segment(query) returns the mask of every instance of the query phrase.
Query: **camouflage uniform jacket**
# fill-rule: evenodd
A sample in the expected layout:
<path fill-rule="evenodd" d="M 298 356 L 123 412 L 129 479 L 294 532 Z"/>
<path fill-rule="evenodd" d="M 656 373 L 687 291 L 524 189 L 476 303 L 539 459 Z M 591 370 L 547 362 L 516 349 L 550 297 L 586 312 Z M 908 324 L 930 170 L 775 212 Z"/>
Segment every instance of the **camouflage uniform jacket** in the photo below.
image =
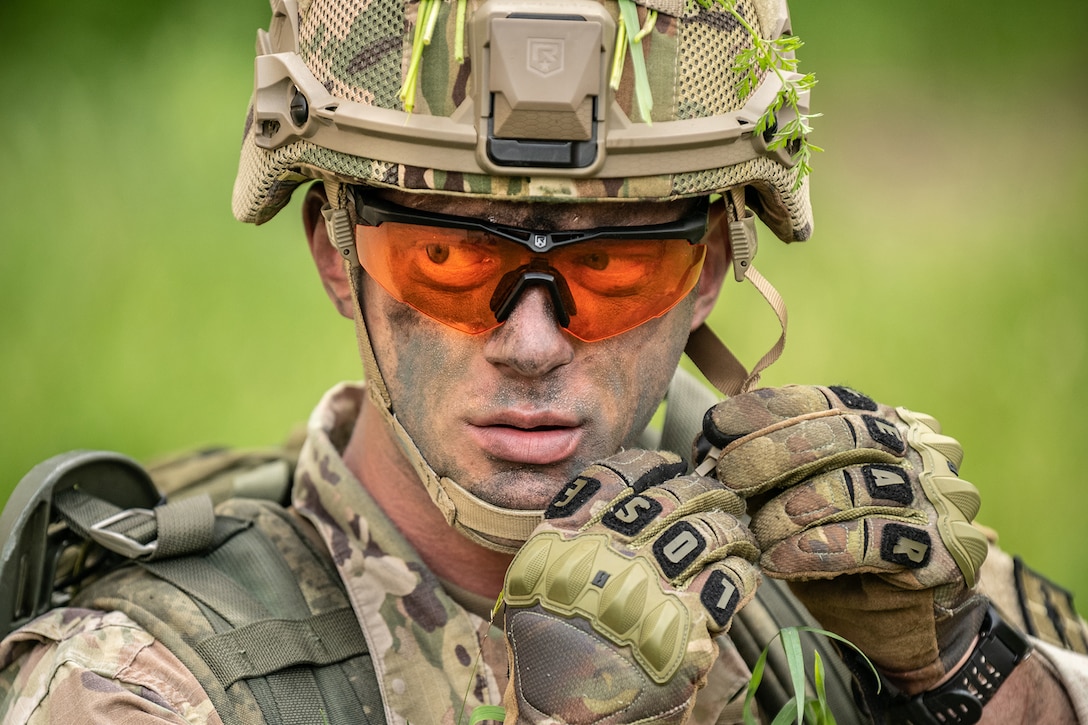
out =
<path fill-rule="evenodd" d="M 389 724 L 453 723 L 480 704 L 501 704 L 506 681 L 507 655 L 502 633 L 485 619 L 488 603 L 474 602 L 439 582 L 348 470 L 335 443 L 347 441 L 365 394 L 360 386 L 345 384 L 330 390 L 311 417 L 308 439 L 300 460 L 293 493 L 294 508 L 312 522 L 340 572 L 372 653 Z M 104 722 L 222 723 L 196 677 L 162 644 L 120 612 L 55 609 L 0 642 L 0 723 Z M 694 723 L 737 723 L 749 673 L 731 641 L 722 638 L 720 658 L 697 701 Z M 1088 663 L 1084 657 L 1037 641 L 1036 655 L 1044 658 L 1065 685 L 1082 722 L 1088 722 Z M 982 572 L 988 593 L 1007 617 L 1021 626 L 1009 556 L 995 549 Z"/>
<path fill-rule="evenodd" d="M 369 645 L 390 724 L 455 723 L 480 704 L 501 704 L 506 683 L 507 657 L 503 634 L 485 619 L 488 605 L 460 594 L 451 595 L 394 527 L 346 467 L 334 443 L 347 441 L 365 393 L 358 385 L 341 385 L 329 392 L 311 416 L 309 434 L 298 465 L 293 493 L 293 507 L 313 524 L 338 568 Z M 0 646 L 0 720 L 4 723 L 115 722 L 222 723 L 197 680 L 171 652 L 122 613 L 69 608 L 54 610 L 9 636 Z M 720 661 L 696 710 L 697 722 L 741 722 L 740 709 L 749 674 L 735 648 L 725 639 Z"/>

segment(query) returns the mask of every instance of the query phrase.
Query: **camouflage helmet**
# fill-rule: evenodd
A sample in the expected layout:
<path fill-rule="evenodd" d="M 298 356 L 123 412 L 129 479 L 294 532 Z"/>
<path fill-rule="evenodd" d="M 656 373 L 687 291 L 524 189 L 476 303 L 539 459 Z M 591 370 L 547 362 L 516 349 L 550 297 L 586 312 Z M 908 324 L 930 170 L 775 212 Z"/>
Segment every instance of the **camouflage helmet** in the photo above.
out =
<path fill-rule="evenodd" d="M 753 46 L 753 32 L 770 41 L 790 32 L 786 0 L 272 0 L 273 18 L 268 32 L 258 31 L 255 92 L 249 108 L 232 206 L 238 220 L 260 224 L 278 213 L 297 185 L 311 178 L 425 192 L 520 200 L 658 200 L 707 195 L 745 187 L 744 201 L 784 241 L 805 240 L 813 229 L 807 179 L 786 148 L 768 148 L 769 132 L 757 132 L 757 123 L 791 74 L 761 70 L 750 89 L 735 64 L 737 54 Z M 779 124 L 788 120 L 789 108 L 778 111 Z M 637 38 L 626 32 L 637 18 Z M 807 90 L 798 104 L 807 109 Z"/>

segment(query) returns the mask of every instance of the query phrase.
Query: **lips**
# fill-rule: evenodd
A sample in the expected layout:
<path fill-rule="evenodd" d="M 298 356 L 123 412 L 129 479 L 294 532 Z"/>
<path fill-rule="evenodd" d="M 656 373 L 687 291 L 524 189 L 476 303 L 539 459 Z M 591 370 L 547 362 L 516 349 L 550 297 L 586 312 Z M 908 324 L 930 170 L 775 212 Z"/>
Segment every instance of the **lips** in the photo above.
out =
<path fill-rule="evenodd" d="M 514 463 L 537 465 L 545 465 L 557 463 L 570 457 L 578 447 L 584 430 L 576 419 L 550 412 L 530 412 L 504 411 L 497 414 L 470 421 L 468 425 L 469 435 L 484 452 L 497 459 Z"/>

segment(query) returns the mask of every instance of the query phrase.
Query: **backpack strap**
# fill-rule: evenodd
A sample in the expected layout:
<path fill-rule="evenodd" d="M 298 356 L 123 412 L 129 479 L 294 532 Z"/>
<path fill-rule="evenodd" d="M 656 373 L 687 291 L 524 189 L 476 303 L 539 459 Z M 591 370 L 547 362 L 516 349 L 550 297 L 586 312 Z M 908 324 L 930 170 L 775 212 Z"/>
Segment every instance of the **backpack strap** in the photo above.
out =
<path fill-rule="evenodd" d="M 317 722 L 384 724 L 384 707 L 365 639 L 334 568 L 324 552 L 316 549 L 301 528 L 304 524 L 276 503 L 239 499 L 222 506 L 218 517 L 249 522 L 204 555 L 134 562 L 94 583 L 73 600 L 73 605 L 124 612 L 169 648 L 195 675 L 225 722 L 261 722 L 301 725 Z"/>
<path fill-rule="evenodd" d="M 56 512 L 72 531 L 128 559 L 153 560 L 202 553 L 234 533 L 243 524 L 226 519 L 216 519 L 211 501 L 206 495 L 164 504 L 151 508 L 123 508 L 78 489 L 70 489 L 53 495 L 53 504 Z"/>
<path fill-rule="evenodd" d="M 819 624 L 783 582 L 764 577 L 754 599 L 736 614 L 728 634 L 750 670 L 754 668 L 763 650 L 785 626 L 805 626 L 820 628 Z M 720 400 L 712 391 L 683 369 L 678 367 L 668 390 L 666 411 L 659 446 L 689 459 L 696 436 L 701 432 L 702 421 L 706 411 Z M 811 667 L 814 653 L 818 653 L 824 666 L 824 684 L 829 706 L 841 725 L 868 723 L 859 711 L 853 696 L 853 677 L 829 639 L 809 633 L 802 633 L 801 640 L 806 666 L 806 688 L 808 696 L 815 696 L 816 686 Z M 792 682 L 785 656 L 780 646 L 770 647 L 762 681 L 756 695 L 762 712 L 774 715 L 792 700 Z"/>

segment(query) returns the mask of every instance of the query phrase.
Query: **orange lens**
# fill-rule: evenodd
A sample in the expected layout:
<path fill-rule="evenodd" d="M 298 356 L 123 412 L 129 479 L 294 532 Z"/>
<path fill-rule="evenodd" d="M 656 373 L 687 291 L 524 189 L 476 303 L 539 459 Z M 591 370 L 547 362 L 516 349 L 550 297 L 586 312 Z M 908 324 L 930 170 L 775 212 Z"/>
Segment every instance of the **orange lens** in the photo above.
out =
<path fill-rule="evenodd" d="M 705 246 L 682 239 L 623 240 L 595 239 L 555 247 L 547 253 L 537 253 L 517 243 L 482 231 L 389 222 L 376 226 L 356 226 L 357 247 L 361 265 L 390 295 L 435 320 L 472 335 L 501 325 L 493 310 L 492 299 L 503 276 L 533 262 L 537 270 L 543 265 L 566 283 L 573 305 L 567 330 L 587 343 L 614 336 L 667 312 L 689 293 L 697 282 L 705 256 Z"/>

